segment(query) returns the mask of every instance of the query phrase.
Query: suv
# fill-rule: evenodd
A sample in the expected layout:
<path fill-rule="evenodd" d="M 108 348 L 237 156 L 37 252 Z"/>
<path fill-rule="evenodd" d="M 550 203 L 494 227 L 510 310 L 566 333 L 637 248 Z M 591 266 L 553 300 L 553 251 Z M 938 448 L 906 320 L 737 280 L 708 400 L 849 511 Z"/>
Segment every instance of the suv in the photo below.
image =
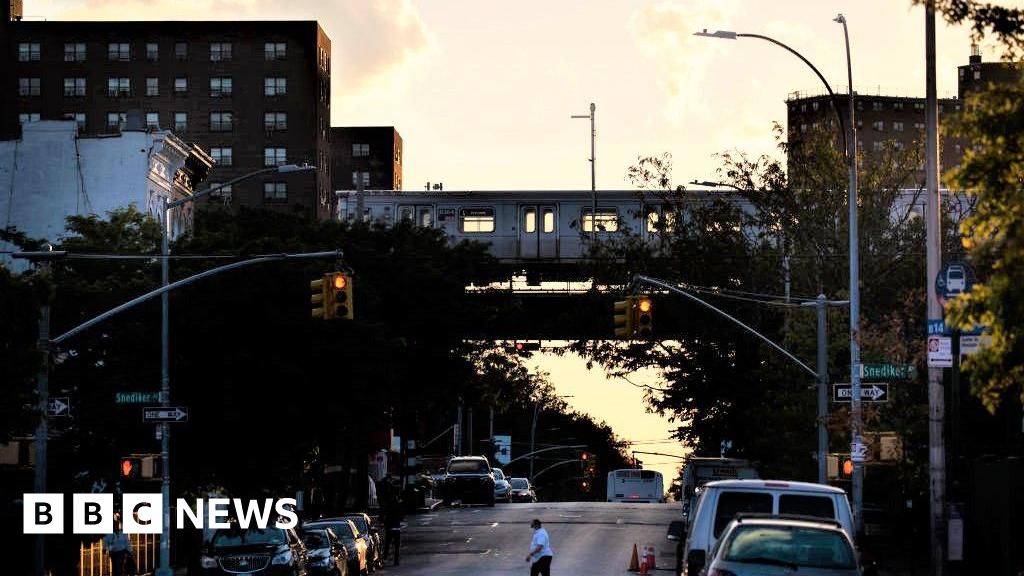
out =
<path fill-rule="evenodd" d="M 455 501 L 460 501 L 465 504 L 470 503 L 486 504 L 493 507 L 495 503 L 495 481 L 489 463 L 485 457 L 454 457 L 448 463 L 442 489 L 444 503 L 448 505 Z"/>
<path fill-rule="evenodd" d="M 292 529 L 282 529 L 271 526 L 265 529 L 253 528 L 241 528 L 237 527 L 216 530 L 200 559 L 200 573 L 204 576 L 258 573 L 262 576 L 288 576 L 305 573 L 307 568 L 306 549 L 296 531 Z"/>

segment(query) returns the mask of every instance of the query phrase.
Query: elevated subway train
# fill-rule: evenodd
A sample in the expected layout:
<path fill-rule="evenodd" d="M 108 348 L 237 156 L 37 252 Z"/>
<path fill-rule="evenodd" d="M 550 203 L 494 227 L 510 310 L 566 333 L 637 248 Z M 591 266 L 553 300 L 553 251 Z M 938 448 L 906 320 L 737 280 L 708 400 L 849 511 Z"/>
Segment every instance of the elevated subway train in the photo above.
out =
<path fill-rule="evenodd" d="M 596 217 L 592 213 L 593 191 L 490 191 L 442 192 L 363 191 L 342 191 L 335 192 L 338 198 L 337 217 L 342 220 L 378 221 L 388 225 L 407 219 L 418 225 L 442 228 L 453 241 L 471 240 L 489 244 L 491 255 L 502 260 L 577 260 L 586 252 L 586 240 L 596 223 L 598 238 L 610 236 L 627 228 L 645 241 L 654 240 L 661 227 L 657 224 L 666 216 L 664 202 L 652 195 L 644 199 L 635 191 L 598 191 Z M 716 192 L 690 192 L 696 200 L 717 196 L 739 200 Z"/>

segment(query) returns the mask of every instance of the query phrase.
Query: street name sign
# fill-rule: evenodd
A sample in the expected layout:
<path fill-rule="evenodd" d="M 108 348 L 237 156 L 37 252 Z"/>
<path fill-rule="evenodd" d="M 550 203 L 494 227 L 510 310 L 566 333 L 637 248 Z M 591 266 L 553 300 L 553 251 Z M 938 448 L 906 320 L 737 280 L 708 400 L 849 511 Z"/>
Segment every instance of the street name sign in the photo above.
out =
<path fill-rule="evenodd" d="M 147 423 L 169 423 L 186 422 L 188 418 L 188 413 L 186 408 L 182 407 L 147 407 L 143 409 L 143 421 Z"/>
<path fill-rule="evenodd" d="M 889 383 L 862 383 L 861 388 L 861 402 L 888 402 L 889 398 Z M 833 388 L 833 402 L 850 402 L 852 397 L 852 385 L 848 383 L 835 384 Z"/>
<path fill-rule="evenodd" d="M 56 397 L 48 399 L 47 411 L 47 415 L 52 417 L 61 416 L 69 416 L 70 401 L 70 397 Z"/>
<path fill-rule="evenodd" d="M 115 392 L 115 403 L 119 405 L 134 404 L 152 404 L 160 402 L 160 393 L 155 391 L 149 392 L 134 391 L 130 392 Z"/>
<path fill-rule="evenodd" d="M 916 379 L 917 373 L 916 366 L 910 365 L 886 363 L 872 364 L 861 364 L 861 369 L 860 371 L 862 380 L 877 381 L 908 380 Z"/>

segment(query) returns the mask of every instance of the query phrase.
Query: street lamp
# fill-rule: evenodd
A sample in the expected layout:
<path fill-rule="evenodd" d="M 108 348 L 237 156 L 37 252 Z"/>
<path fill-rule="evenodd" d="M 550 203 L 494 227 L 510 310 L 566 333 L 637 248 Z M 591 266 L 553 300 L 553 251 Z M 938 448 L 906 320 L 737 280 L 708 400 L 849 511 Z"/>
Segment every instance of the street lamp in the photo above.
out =
<path fill-rule="evenodd" d="M 166 195 L 163 200 L 163 222 L 164 228 L 161 240 L 161 287 L 166 288 L 169 283 L 169 238 L 172 232 L 171 223 L 171 210 L 177 207 L 196 200 L 224 188 L 256 176 L 269 173 L 287 173 L 316 170 L 316 166 L 287 164 L 266 168 L 251 172 L 214 187 L 172 201 Z M 160 424 L 162 472 L 163 523 L 160 544 L 159 568 L 156 572 L 156 576 L 174 576 L 170 565 L 169 529 L 170 525 L 170 482 L 169 427 L 167 422 Z M 166 409 L 170 407 L 169 349 L 169 295 L 165 291 L 161 296 L 161 406 Z"/>
<path fill-rule="evenodd" d="M 534 476 L 533 472 L 534 468 L 534 458 L 533 454 L 535 450 L 535 436 L 539 407 L 542 399 L 535 401 L 531 428 L 530 447 L 530 454 L 529 477 L 532 483 Z M 574 398 L 574 395 L 556 395 L 555 398 Z"/>
<path fill-rule="evenodd" d="M 849 263 L 850 339 L 851 425 L 851 458 L 854 464 L 852 495 L 855 532 L 859 532 L 862 522 L 862 501 L 863 467 L 860 456 L 864 450 L 861 438 L 860 358 L 859 341 L 859 267 L 858 242 L 856 149 L 851 147 L 856 142 L 855 97 L 853 89 L 851 57 L 847 21 L 841 13 L 833 21 L 843 25 L 848 71 L 848 84 L 849 128 L 845 127 L 836 96 L 825 78 L 806 58 L 790 47 L 774 39 L 759 34 L 744 34 L 728 31 L 717 31 L 709 34 L 707 29 L 694 34 L 698 36 L 732 39 L 750 37 L 768 41 L 789 51 L 810 67 L 824 84 L 829 94 L 843 134 L 846 157 L 849 164 L 848 203 L 849 211 Z"/>
<path fill-rule="evenodd" d="M 596 241 L 596 229 L 597 225 L 596 206 L 597 201 L 596 192 L 596 167 L 595 144 L 596 139 L 595 118 L 596 105 L 590 102 L 590 111 L 589 115 L 572 115 L 571 119 L 590 119 L 591 127 L 591 156 L 590 160 L 591 166 L 592 194 L 592 211 L 591 215 L 592 243 Z"/>
<path fill-rule="evenodd" d="M 688 183 L 695 185 L 715 188 L 720 187 L 729 187 L 741 192 L 745 191 L 740 187 L 730 183 L 725 182 L 703 181 L 697 181 L 696 179 Z"/>

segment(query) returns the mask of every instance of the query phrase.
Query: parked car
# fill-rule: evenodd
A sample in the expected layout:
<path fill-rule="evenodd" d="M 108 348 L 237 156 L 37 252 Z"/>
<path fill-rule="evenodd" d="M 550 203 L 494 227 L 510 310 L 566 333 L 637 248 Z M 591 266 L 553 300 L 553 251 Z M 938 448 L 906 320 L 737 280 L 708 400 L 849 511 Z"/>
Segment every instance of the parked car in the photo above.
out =
<path fill-rule="evenodd" d="M 852 541 L 840 522 L 801 516 L 794 517 L 763 515 L 750 516 L 741 514 L 727 524 L 708 557 L 707 569 L 702 574 L 745 576 L 767 576 L 799 574 L 809 576 L 861 576 Z"/>
<path fill-rule="evenodd" d="M 352 520 L 360 534 L 365 537 L 367 544 L 367 556 L 371 571 L 383 566 L 383 546 L 380 532 L 367 513 L 356 513 L 354 514 L 346 514 L 342 517 Z"/>
<path fill-rule="evenodd" d="M 528 479 L 524 478 L 512 478 L 509 480 L 510 486 L 510 502 L 525 502 L 532 503 L 537 502 L 536 494 Z"/>
<path fill-rule="evenodd" d="M 329 529 L 315 529 L 309 528 L 299 533 L 307 552 L 308 576 L 349 576 L 349 562 L 347 550 L 335 533 Z"/>
<path fill-rule="evenodd" d="M 449 505 L 456 501 L 466 504 L 474 503 L 494 506 L 495 502 L 494 486 L 495 482 L 487 458 L 469 456 L 452 458 L 447 465 L 445 478 L 443 484 L 443 497 L 444 503 Z"/>
<path fill-rule="evenodd" d="M 330 529 L 338 538 L 346 549 L 348 556 L 350 576 L 362 576 L 369 573 L 369 565 L 367 555 L 368 544 L 365 539 L 359 532 L 354 523 L 346 518 L 335 517 L 320 519 L 303 523 L 302 531 L 313 529 Z"/>
<path fill-rule="evenodd" d="M 705 565 L 710 552 L 731 520 L 739 513 L 757 513 L 777 515 L 796 515 L 809 516 L 838 522 L 848 534 L 853 534 L 852 523 L 852 513 L 845 492 L 838 488 L 826 485 L 797 482 L 747 479 L 709 482 L 705 486 L 690 519 L 682 561 L 683 576 L 696 576 Z"/>
<path fill-rule="evenodd" d="M 203 551 L 200 560 L 200 572 L 202 576 L 249 574 L 258 572 L 260 576 L 293 576 L 307 573 L 307 552 L 296 530 L 272 527 L 262 528 L 240 528 L 236 525 L 230 528 L 216 530 Z"/>
<path fill-rule="evenodd" d="M 495 481 L 494 493 L 496 502 L 497 501 L 511 502 L 511 486 L 501 469 L 497 468 L 492 469 Z"/>

